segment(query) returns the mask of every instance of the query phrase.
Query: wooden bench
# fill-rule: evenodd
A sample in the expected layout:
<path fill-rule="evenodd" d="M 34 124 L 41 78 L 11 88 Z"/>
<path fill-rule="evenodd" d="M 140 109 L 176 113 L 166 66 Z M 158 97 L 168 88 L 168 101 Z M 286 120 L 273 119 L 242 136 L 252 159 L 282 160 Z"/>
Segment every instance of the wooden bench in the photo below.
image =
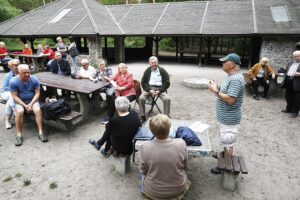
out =
<path fill-rule="evenodd" d="M 218 168 L 222 171 L 222 175 L 221 184 L 222 188 L 234 191 L 236 187 L 237 182 L 236 180 L 238 176 L 240 173 L 244 174 L 248 174 L 248 172 L 245 161 L 243 157 L 244 156 L 231 155 L 233 156 L 226 156 L 224 157 L 223 153 L 219 153 L 217 156 L 218 162 Z"/>

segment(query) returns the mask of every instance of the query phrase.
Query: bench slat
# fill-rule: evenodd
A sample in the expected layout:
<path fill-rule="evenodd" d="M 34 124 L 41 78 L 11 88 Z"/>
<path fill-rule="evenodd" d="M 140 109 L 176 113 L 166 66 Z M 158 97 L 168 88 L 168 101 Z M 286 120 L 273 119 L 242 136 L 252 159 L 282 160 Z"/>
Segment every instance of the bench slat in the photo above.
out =
<path fill-rule="evenodd" d="M 225 169 L 229 171 L 232 171 L 233 169 L 232 161 L 232 157 L 230 156 L 225 156 Z"/>
<path fill-rule="evenodd" d="M 65 121 L 69 121 L 82 115 L 82 113 L 72 110 L 69 114 L 59 117 L 60 120 Z"/>
<path fill-rule="evenodd" d="M 240 165 L 238 161 L 238 156 L 234 155 L 233 154 L 232 159 L 233 167 L 234 171 L 239 173 L 240 171 Z"/>
<path fill-rule="evenodd" d="M 223 153 L 219 153 L 218 156 L 218 168 L 220 169 L 224 169 L 225 167 L 225 161 L 223 155 Z"/>
<path fill-rule="evenodd" d="M 245 161 L 243 157 L 244 156 L 238 156 L 239 164 L 240 164 L 241 172 L 244 174 L 248 174 L 248 171 L 246 166 Z"/>

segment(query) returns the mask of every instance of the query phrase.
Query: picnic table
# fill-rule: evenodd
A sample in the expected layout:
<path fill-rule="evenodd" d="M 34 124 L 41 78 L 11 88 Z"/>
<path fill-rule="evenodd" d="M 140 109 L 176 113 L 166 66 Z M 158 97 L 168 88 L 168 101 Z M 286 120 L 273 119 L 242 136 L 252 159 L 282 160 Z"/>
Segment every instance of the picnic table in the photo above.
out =
<path fill-rule="evenodd" d="M 71 122 L 72 123 L 67 125 L 71 127 L 66 127 L 67 131 L 75 127 L 72 126 L 87 120 L 93 114 L 97 112 L 101 111 L 101 103 L 103 100 L 100 94 L 100 90 L 108 84 L 108 83 L 100 81 L 95 83 L 87 79 L 73 79 L 69 76 L 60 75 L 49 72 L 42 72 L 35 75 L 39 80 L 41 85 L 43 86 L 66 90 L 74 92 L 75 95 L 79 104 L 79 110 L 80 116 L 73 111 L 74 116 L 67 117 L 63 119 L 63 123 L 66 124 Z"/>
<path fill-rule="evenodd" d="M 8 53 L 9 56 L 14 57 L 24 57 L 31 58 L 33 63 L 33 67 L 32 72 L 35 73 L 39 72 L 40 71 L 44 71 L 45 67 L 44 63 L 46 59 L 49 56 L 45 55 L 31 54 L 32 55 L 24 54 L 12 53 Z"/>

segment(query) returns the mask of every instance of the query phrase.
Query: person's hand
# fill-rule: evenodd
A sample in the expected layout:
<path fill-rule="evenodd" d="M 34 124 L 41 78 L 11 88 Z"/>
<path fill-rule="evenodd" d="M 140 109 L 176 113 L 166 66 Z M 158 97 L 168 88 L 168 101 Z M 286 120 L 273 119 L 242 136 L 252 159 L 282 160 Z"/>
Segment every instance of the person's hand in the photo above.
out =
<path fill-rule="evenodd" d="M 216 82 L 212 80 L 210 80 L 208 84 L 208 87 L 209 91 L 213 92 L 211 93 L 216 93 L 218 90 L 218 86 Z"/>
<path fill-rule="evenodd" d="M 256 81 L 257 80 L 255 76 L 254 78 L 251 79 L 254 81 Z"/>
<path fill-rule="evenodd" d="M 272 79 L 275 79 L 275 74 L 272 74 Z"/>
<path fill-rule="evenodd" d="M 27 104 L 25 107 L 27 113 L 31 112 L 32 110 L 32 105 L 31 104 Z"/>

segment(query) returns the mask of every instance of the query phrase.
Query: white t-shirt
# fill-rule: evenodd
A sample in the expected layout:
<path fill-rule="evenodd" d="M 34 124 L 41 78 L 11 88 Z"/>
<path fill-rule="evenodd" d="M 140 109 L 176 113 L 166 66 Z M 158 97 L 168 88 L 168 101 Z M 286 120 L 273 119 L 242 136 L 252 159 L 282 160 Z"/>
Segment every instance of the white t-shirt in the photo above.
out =
<path fill-rule="evenodd" d="M 93 76 L 96 72 L 95 68 L 89 65 L 88 69 L 84 69 L 84 67 L 81 67 L 80 70 L 79 74 L 84 77 L 89 77 Z"/>

